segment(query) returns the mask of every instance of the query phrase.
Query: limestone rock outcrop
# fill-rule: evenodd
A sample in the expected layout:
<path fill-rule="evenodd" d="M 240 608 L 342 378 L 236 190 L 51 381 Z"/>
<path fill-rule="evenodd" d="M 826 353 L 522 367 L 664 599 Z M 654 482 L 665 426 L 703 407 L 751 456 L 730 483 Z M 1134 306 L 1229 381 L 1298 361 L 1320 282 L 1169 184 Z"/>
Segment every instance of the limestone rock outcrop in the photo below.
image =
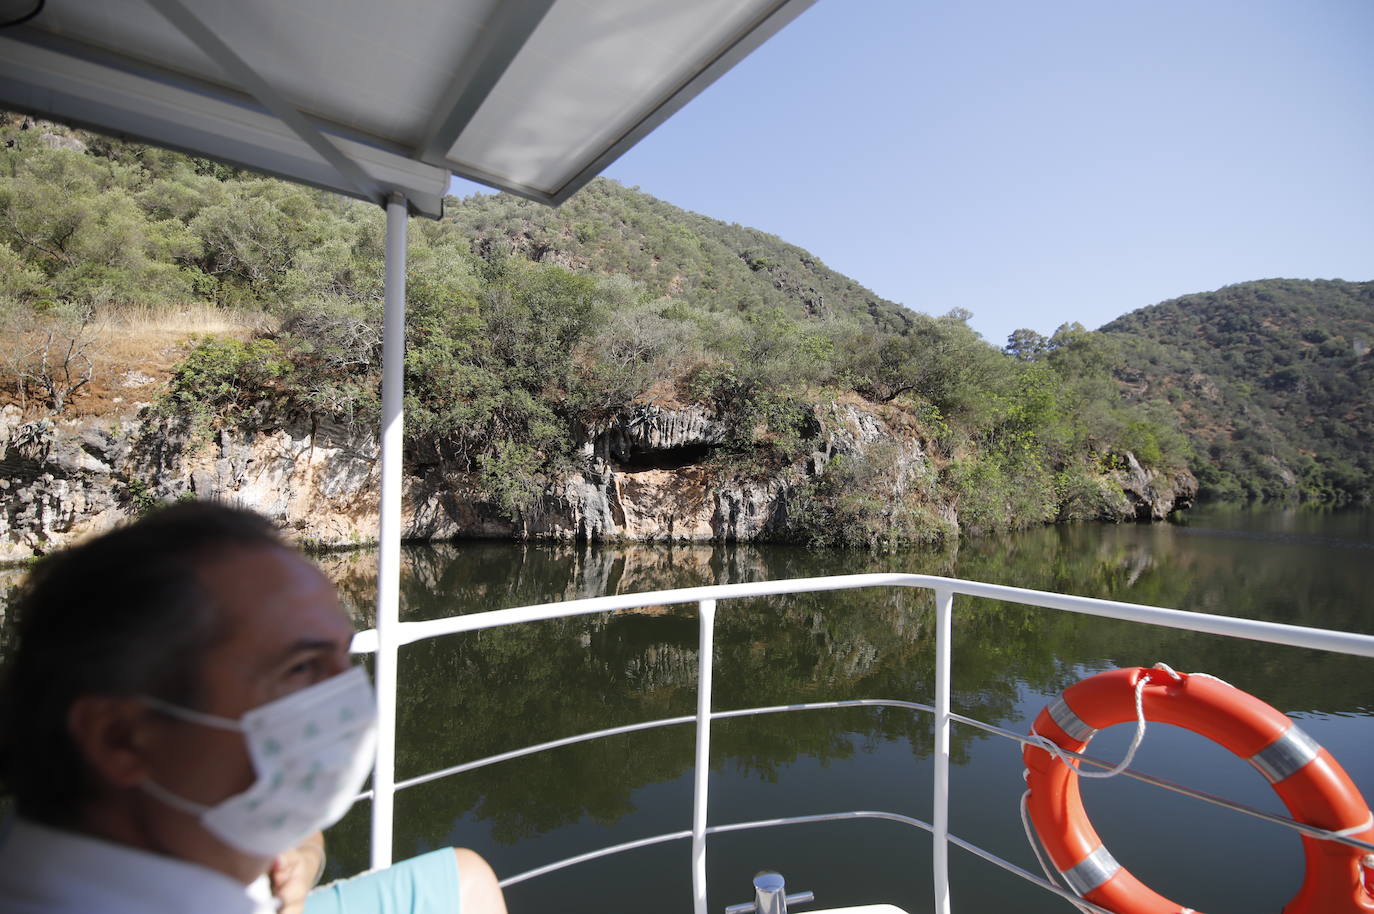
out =
<path fill-rule="evenodd" d="M 1112 499 L 1110 519 L 1125 521 L 1135 520 L 1148 521 L 1164 520 L 1171 512 L 1191 507 L 1198 492 L 1198 480 L 1188 469 L 1165 472 L 1145 468 L 1139 462 L 1135 454 L 1128 452 L 1123 455 L 1125 466 L 1112 471 L 1108 477 L 1120 491 L 1120 497 Z"/>
<path fill-rule="evenodd" d="M 938 474 L 917 432 L 895 412 L 862 402 L 840 401 L 815 408 L 816 450 L 793 463 L 764 472 L 733 473 L 714 459 L 731 430 L 703 405 L 638 403 L 582 435 L 579 468 L 554 481 L 516 523 L 482 497 L 474 477 L 437 457 L 410 456 L 405 469 L 403 537 L 415 541 L 466 537 L 540 539 L 564 541 L 729 542 L 786 538 L 793 529 L 788 509 L 798 488 L 827 471 L 836 457 L 882 456 L 884 493 L 929 492 L 929 511 L 952 529 L 959 522 L 954 504 L 941 500 L 932 482 Z M 152 418 L 25 421 L 14 406 L 0 412 L 0 562 L 24 560 L 104 530 L 156 504 L 181 498 L 214 498 L 248 506 L 272 518 L 295 540 L 322 546 L 361 544 L 376 539 L 380 451 L 373 431 L 297 417 L 268 428 L 228 428 L 200 437 Z M 1158 519 L 1191 500 L 1197 484 L 1186 471 L 1169 477 L 1144 468 L 1131 456 L 1110 487 L 1120 503 L 1106 513 L 1115 519 Z"/>
<path fill-rule="evenodd" d="M 0 496 L 5 510 L 0 511 L 0 561 L 20 561 L 72 540 L 107 529 L 124 518 L 113 468 L 127 459 L 132 430 L 122 423 L 109 426 L 78 424 L 71 426 L 45 419 L 24 423 L 16 407 L 10 406 L 0 410 Z"/>

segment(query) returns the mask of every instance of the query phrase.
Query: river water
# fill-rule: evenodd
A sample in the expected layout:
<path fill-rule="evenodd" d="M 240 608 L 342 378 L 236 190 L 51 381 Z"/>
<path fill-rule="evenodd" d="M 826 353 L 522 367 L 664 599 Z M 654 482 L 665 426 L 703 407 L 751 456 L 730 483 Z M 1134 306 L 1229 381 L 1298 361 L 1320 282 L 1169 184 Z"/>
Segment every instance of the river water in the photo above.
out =
<path fill-rule="evenodd" d="M 964 542 L 956 551 L 876 556 L 775 547 L 555 547 L 473 542 L 406 549 L 401 614 L 412 620 L 587 596 L 693 585 L 870 571 L 925 572 L 1191 610 L 1374 633 L 1374 511 L 1208 508 L 1192 511 L 1183 524 L 1059 526 Z M 404 778 L 545 740 L 695 711 L 697 623 L 694 610 L 656 609 L 451 636 L 401 648 L 397 775 Z M 953 645 L 955 710 L 1015 730 L 1025 730 L 1047 700 L 1084 675 L 1107 668 L 1155 663 L 1218 675 L 1285 711 L 1341 761 L 1369 799 L 1374 797 L 1374 667 L 1367 661 L 957 597 Z M 411 788 L 397 795 L 395 852 L 398 859 L 449 843 L 475 848 L 504 876 L 599 847 L 691 827 L 691 725 L 618 736 Z M 849 698 L 933 699 L 932 600 L 916 591 L 868 590 L 722 603 L 717 616 L 714 709 Z M 710 821 L 716 823 L 859 809 L 882 810 L 931 819 L 930 716 L 891 709 L 842 709 L 756 717 L 717 723 L 713 731 Z M 1278 911 L 1302 881 L 1301 845 L 1293 833 L 1122 778 L 1083 784 L 1089 814 L 1116 858 L 1162 894 L 1207 913 Z M 900 823 L 862 820 L 779 828 L 712 838 L 708 853 L 711 911 L 749 899 L 752 873 L 767 867 L 783 871 L 791 891 L 813 890 L 817 908 L 890 901 L 913 913 L 931 910 L 930 837 Z M 690 842 L 677 841 L 564 870 L 508 889 L 511 911 L 608 912 L 690 910 Z M 1031 870 L 1038 869 L 1023 833 L 1017 804 L 1023 788 L 1018 745 L 955 725 L 950 830 Z M 1245 763 L 1201 737 L 1164 725 L 1150 726 L 1136 768 L 1272 811 L 1284 812 L 1264 780 Z M 956 911 L 1070 911 L 1067 904 L 953 847 L 952 894 Z M 371 554 L 361 551 L 320 559 L 365 627 L 376 575 Z M 369 803 L 362 802 L 330 833 L 330 877 L 365 869 Z M 1119 725 L 1094 739 L 1092 753 L 1115 761 L 1125 751 L 1132 727 Z M 0 625 L 0 651 L 12 632 Z"/>
<path fill-rule="evenodd" d="M 1373 633 L 1374 511 L 1196 509 L 1183 524 L 1052 527 L 963 543 L 956 552 L 870 556 L 774 547 L 556 547 L 471 543 L 409 549 L 403 580 L 403 618 L 418 619 L 593 595 L 703 584 L 868 571 L 925 572 L 1214 613 Z M 694 610 L 661 609 L 448 637 L 402 649 L 397 769 L 400 779 L 537 742 L 611 726 L 694 713 L 697 623 Z M 1096 670 L 1164 661 L 1181 670 L 1209 672 L 1252 692 L 1289 714 L 1343 763 L 1368 797 L 1374 798 L 1374 667 L 1367 661 L 963 598 L 956 599 L 953 698 L 960 713 L 1021 731 L 1061 688 Z M 610 738 L 411 788 L 397 795 L 396 855 L 401 858 L 446 843 L 474 847 L 504 876 L 591 849 L 691 827 L 692 727 L 681 726 Z M 850 698 L 933 699 L 933 612 L 930 598 L 911 591 L 875 590 L 722 603 L 717 620 L 714 709 Z M 842 709 L 718 722 L 713 731 L 710 822 L 719 823 L 857 809 L 886 810 L 930 820 L 932 730 L 929 715 L 889 709 Z M 1116 858 L 1157 891 L 1208 914 L 1277 911 L 1303 880 L 1300 842 L 1291 832 L 1121 778 L 1084 783 L 1088 812 Z M 781 870 L 793 891 L 812 890 L 825 907 L 887 901 L 913 912 L 930 910 L 929 835 L 896 823 L 867 820 L 780 828 L 712 838 L 708 850 L 711 911 L 750 898 L 750 877 L 762 867 Z M 678 841 L 575 867 L 509 889 L 510 910 L 585 912 L 690 909 L 690 843 Z M 1019 817 L 1021 766 L 1016 744 L 955 726 L 951 831 L 1035 871 Z M 1152 725 L 1134 767 L 1274 812 L 1284 810 L 1261 776 L 1225 750 L 1184 730 Z M 950 851 L 955 910 L 1067 911 L 1068 905 L 955 848 Z M 365 867 L 368 804 L 362 803 L 331 834 L 333 873 Z M 325 562 L 365 621 L 372 584 L 370 557 L 329 557 Z M 1094 739 L 1093 754 L 1119 759 L 1134 728 L 1120 725 Z"/>

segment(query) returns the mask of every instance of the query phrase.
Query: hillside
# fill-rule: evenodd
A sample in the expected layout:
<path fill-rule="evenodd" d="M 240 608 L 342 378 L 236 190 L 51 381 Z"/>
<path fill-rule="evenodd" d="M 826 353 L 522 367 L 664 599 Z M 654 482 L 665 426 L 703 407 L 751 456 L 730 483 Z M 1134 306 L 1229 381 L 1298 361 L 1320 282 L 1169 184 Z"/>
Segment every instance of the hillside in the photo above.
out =
<path fill-rule="evenodd" d="M 1193 493 L 1186 444 L 1156 408 L 1127 400 L 1111 378 L 1115 357 L 1104 336 L 1068 324 L 1027 358 L 982 341 L 959 311 L 931 317 L 886 301 L 775 236 L 692 214 L 610 181 L 596 181 L 557 211 L 498 194 L 451 200 L 447 219 L 412 221 L 407 254 L 406 422 L 408 467 L 436 498 L 416 536 L 461 535 L 782 539 L 821 545 L 897 546 L 980 531 L 1069 519 L 1161 517 Z M 0 115 L 0 401 L 10 438 L 3 461 L 32 518 L 69 517 L 76 509 L 62 487 L 82 474 L 90 499 L 111 517 L 179 497 L 231 497 L 257 504 L 333 478 L 340 538 L 368 528 L 371 434 L 379 409 L 382 219 L 376 208 L 200 160 L 10 115 Z M 304 456 L 250 494 L 242 487 L 276 446 Z M 83 469 L 87 431 L 105 476 Z M 299 518 L 304 537 L 324 536 L 303 508 Z M 124 432 L 87 425 L 109 419 L 127 423 Z"/>
<path fill-rule="evenodd" d="M 1338 502 L 1374 499 L 1374 315 L 1374 282 L 1273 279 L 1232 285 L 1213 292 L 1190 295 L 1134 311 L 1102 327 L 1102 333 L 1121 343 L 1123 358 L 1119 375 L 1138 399 L 1167 402 L 1195 443 L 1195 465 L 1204 497 L 1310 498 Z"/>
<path fill-rule="evenodd" d="M 853 319 L 881 331 L 902 332 L 912 327 L 914 312 L 878 296 L 850 278 L 829 269 L 812 254 L 768 233 L 690 212 L 609 179 L 596 178 L 557 210 L 505 194 L 479 195 L 450 201 L 445 217 L 472 241 L 474 251 L 482 256 L 515 255 L 581 272 L 627 275 L 652 295 L 666 297 L 711 312 L 780 308 L 794 318 Z"/>

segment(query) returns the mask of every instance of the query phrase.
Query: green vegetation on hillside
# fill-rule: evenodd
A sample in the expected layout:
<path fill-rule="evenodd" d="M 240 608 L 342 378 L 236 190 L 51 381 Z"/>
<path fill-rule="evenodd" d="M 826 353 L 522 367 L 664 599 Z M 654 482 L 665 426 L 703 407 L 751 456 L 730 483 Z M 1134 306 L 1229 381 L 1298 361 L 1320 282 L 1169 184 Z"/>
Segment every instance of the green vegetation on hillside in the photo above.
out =
<path fill-rule="evenodd" d="M 795 319 L 841 317 L 885 332 L 904 332 L 912 325 L 913 313 L 831 270 L 806 251 L 758 230 L 710 219 L 607 180 L 595 180 L 557 210 L 505 194 L 476 195 L 451 204 L 447 216 L 483 257 L 510 255 L 584 272 L 627 275 L 651 297 L 666 297 L 709 313 L 728 311 L 746 313 L 778 308 Z"/>
<path fill-rule="evenodd" d="M 1131 312 L 1101 329 L 1122 348 L 1120 376 L 1137 398 L 1168 405 L 1195 442 L 1197 472 L 1204 496 L 1227 498 L 1306 498 L 1339 503 L 1374 500 L 1374 289 L 1374 282 L 1313 281 L 1276 279 L 1238 284 L 1212 292 L 1187 296 Z"/>
<path fill-rule="evenodd" d="M 578 466 L 578 443 L 628 403 L 653 398 L 709 404 L 731 431 L 708 465 L 717 474 L 773 474 L 816 451 L 827 434 L 820 407 L 857 396 L 903 417 L 932 458 L 928 476 L 905 482 L 891 449 L 874 448 L 866 458 L 840 458 L 796 491 L 794 533 L 817 544 L 894 546 L 948 534 L 933 506 L 954 502 L 965 529 L 993 529 L 1098 514 L 1110 494 L 1102 476 L 1132 450 L 1145 465 L 1166 470 L 1184 466 L 1188 448 L 1163 417 L 1124 400 L 1112 380 L 1119 353 L 1108 337 L 1068 325 L 1032 352 L 1003 352 L 977 337 L 961 311 L 930 318 L 885 301 L 773 236 L 691 214 L 609 181 L 597 180 L 558 211 L 499 195 L 452 200 L 445 221 L 412 221 L 408 258 L 407 425 L 410 455 L 472 474 L 484 496 L 517 521 L 555 477 Z M 0 122 L 0 310 L 9 339 L 77 340 L 91 318 L 129 308 L 200 302 L 262 323 L 255 338 L 206 337 L 178 365 L 158 408 L 195 429 L 228 423 L 267 424 L 293 412 L 370 423 L 379 405 L 382 214 L 371 207 L 200 160 L 10 117 Z M 10 388 L 56 411 L 63 405 L 36 378 L 60 379 L 56 361 L 39 363 L 20 346 L 10 361 Z"/>

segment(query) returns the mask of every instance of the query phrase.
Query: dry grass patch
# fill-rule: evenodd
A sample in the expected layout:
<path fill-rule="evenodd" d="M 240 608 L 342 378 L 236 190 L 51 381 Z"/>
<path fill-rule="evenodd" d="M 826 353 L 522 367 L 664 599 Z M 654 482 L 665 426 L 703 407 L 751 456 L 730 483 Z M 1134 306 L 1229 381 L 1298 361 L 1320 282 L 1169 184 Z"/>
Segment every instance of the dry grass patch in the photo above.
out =
<path fill-rule="evenodd" d="M 180 347 L 187 339 L 198 336 L 224 336 L 246 340 L 259 333 L 275 329 L 274 320 L 264 313 L 221 309 L 207 303 L 192 303 L 183 305 L 129 307 L 98 315 L 92 322 L 92 328 L 104 351 L 113 357 L 135 361 L 169 345 Z"/>
<path fill-rule="evenodd" d="M 205 336 L 230 337 L 245 340 L 276 328 L 274 319 L 264 313 L 221 309 L 207 303 L 198 302 L 179 305 L 126 307 L 101 313 L 79 330 L 84 355 L 92 366 L 90 381 L 74 392 L 61 414 L 72 417 L 132 415 L 162 392 L 167 379 L 195 339 Z M 31 415 L 48 413 L 49 405 L 31 383 L 26 403 L 21 397 L 14 372 L 8 370 L 0 381 L 0 406 L 9 403 L 22 404 Z M 0 345 L 13 354 L 34 350 L 44 331 L 12 328 L 0 334 Z"/>

